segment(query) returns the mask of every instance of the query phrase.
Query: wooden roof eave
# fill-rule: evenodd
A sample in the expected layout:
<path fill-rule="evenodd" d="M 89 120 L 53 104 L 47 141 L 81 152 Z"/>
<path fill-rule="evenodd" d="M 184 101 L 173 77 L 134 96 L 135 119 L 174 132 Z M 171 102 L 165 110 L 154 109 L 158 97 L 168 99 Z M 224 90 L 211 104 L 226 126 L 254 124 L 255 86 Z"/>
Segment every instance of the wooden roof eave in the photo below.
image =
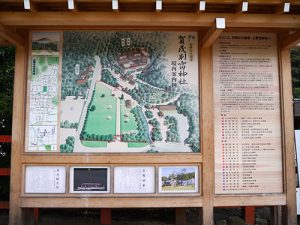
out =
<path fill-rule="evenodd" d="M 46 28 L 48 26 L 79 26 L 84 27 L 88 26 L 107 27 L 119 26 L 124 27 L 171 27 L 208 28 L 213 26 L 216 18 L 225 18 L 226 22 L 226 28 L 259 28 L 292 29 L 300 29 L 300 15 L 274 14 L 237 14 L 215 13 L 170 13 L 140 12 L 121 12 L 119 13 L 111 12 L 31 12 L 0 12 L 0 24 L 7 26 L 16 26 L 20 27 L 37 26 L 42 26 Z"/>

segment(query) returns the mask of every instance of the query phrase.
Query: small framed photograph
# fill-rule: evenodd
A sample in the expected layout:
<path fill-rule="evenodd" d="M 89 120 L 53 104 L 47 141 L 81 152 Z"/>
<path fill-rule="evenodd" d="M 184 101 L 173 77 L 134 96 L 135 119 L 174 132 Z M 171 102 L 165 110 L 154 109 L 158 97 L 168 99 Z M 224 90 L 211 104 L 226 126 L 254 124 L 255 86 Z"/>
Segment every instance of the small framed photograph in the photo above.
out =
<path fill-rule="evenodd" d="M 56 193 L 65 193 L 66 191 L 66 168 L 63 166 L 31 166 L 29 165 L 25 167 L 25 193 L 36 194 L 41 193 L 45 194 Z"/>
<path fill-rule="evenodd" d="M 108 167 L 95 167 L 75 166 L 70 168 L 70 193 L 109 193 L 110 191 L 110 168 Z"/>
<path fill-rule="evenodd" d="M 126 166 L 123 166 L 119 167 L 114 167 L 114 193 L 130 193 L 134 194 L 139 193 L 155 193 L 155 167 L 151 166 L 132 166 L 124 167 Z"/>
<path fill-rule="evenodd" d="M 163 167 L 159 167 L 159 192 L 162 193 L 194 193 L 199 191 L 198 178 L 198 166 L 165 166 Z"/>

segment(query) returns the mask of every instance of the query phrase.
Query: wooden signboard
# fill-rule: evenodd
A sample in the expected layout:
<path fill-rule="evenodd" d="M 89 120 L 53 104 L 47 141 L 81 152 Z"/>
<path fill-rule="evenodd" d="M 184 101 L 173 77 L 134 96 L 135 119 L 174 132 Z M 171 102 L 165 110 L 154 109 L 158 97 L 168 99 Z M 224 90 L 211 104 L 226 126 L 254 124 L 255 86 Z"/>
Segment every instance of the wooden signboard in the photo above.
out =
<path fill-rule="evenodd" d="M 223 33 L 213 47 L 214 106 L 215 166 L 215 194 L 260 193 L 283 193 L 282 155 L 279 82 L 277 48 L 277 40 L 275 34 L 260 33 L 240 33 L 233 32 L 229 33 Z"/>
<path fill-rule="evenodd" d="M 32 208 L 127 208 L 194 207 L 201 208 L 203 225 L 213 225 L 214 207 L 250 206 L 284 206 L 285 224 L 296 225 L 295 192 L 294 161 L 291 83 L 288 48 L 299 35 L 299 15 L 287 15 L 232 13 L 186 13 L 78 12 L 0 12 L 0 37 L 17 45 L 16 56 L 12 149 L 10 225 L 25 224 L 23 215 L 33 215 Z M 215 1 L 215 9 L 219 10 L 219 4 L 226 8 L 221 1 Z M 216 17 L 224 22 L 220 28 L 216 21 Z M 53 184 L 44 190 L 42 183 Z M 237 7 L 241 1 L 231 0 Z M 44 178 L 45 170 L 49 172 L 48 178 Z M 225 24 L 228 31 L 221 33 Z M 260 12 L 261 6 L 253 9 Z M 56 177 L 60 180 L 56 186 Z"/>

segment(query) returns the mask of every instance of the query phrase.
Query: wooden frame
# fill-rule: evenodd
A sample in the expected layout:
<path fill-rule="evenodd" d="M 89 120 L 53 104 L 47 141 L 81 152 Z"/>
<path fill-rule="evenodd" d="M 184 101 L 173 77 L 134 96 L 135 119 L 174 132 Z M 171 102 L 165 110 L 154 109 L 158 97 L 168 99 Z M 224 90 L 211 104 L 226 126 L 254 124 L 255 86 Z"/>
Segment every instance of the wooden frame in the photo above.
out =
<path fill-rule="evenodd" d="M 10 201 L 10 224 L 23 224 L 27 208 L 46 208 L 66 207 L 79 208 L 87 205 L 80 197 L 72 195 L 64 197 L 56 195 L 42 196 L 22 194 L 22 171 L 23 165 L 64 165 L 68 166 L 79 165 L 109 165 L 113 166 L 128 165 L 154 165 L 158 166 L 175 165 L 199 165 L 202 171 L 199 177 L 203 178 L 201 183 L 202 194 L 171 196 L 167 194 L 160 195 L 153 201 L 154 196 L 150 195 L 143 197 L 143 201 L 136 201 L 136 195 L 126 195 L 121 198 L 110 196 L 103 197 L 100 202 L 97 198 L 89 198 L 88 207 L 93 208 L 114 208 L 125 207 L 129 208 L 150 207 L 201 207 L 203 212 L 202 219 L 204 225 L 213 225 L 213 208 L 224 206 L 283 206 L 286 213 L 283 224 L 290 225 L 296 225 L 295 185 L 294 163 L 292 98 L 291 93 L 291 73 L 289 63 L 289 51 L 281 45 L 284 39 L 279 39 L 280 82 L 283 144 L 284 180 L 285 187 L 283 194 L 268 194 L 215 196 L 214 191 L 214 166 L 213 105 L 212 50 L 211 45 L 203 49 L 201 44 L 203 35 L 199 36 L 199 85 L 201 93 L 200 105 L 204 105 L 207 107 L 200 107 L 201 125 L 201 154 L 196 153 L 184 154 L 136 154 L 132 155 L 118 154 L 111 155 L 107 154 L 100 155 L 90 154 L 67 154 L 53 153 L 49 155 L 41 153 L 24 153 L 25 143 L 25 113 L 28 46 L 22 46 L 16 44 L 16 54 L 12 147 L 11 190 Z M 149 29 L 156 30 L 176 30 L 188 25 L 187 30 L 201 30 L 212 26 L 215 18 L 221 16 L 216 14 L 192 14 L 176 13 L 172 14 L 130 13 L 119 14 L 105 13 L 81 13 L 77 15 L 68 13 L 46 13 L 30 14 L 21 12 L 15 13 L 0 12 L 0 23 L 6 26 L 20 26 L 25 28 L 24 40 L 28 37 L 28 29 L 39 28 L 53 30 L 53 26 L 61 25 L 54 29 L 116 29 L 145 30 Z M 245 28 L 255 31 L 265 28 L 280 34 L 282 28 L 300 29 L 300 17 L 285 15 L 258 15 L 240 14 L 234 17 L 230 14 L 221 14 L 226 20 L 226 27 L 240 32 Z M 149 21 L 149 15 L 155 16 L 155 20 Z"/>

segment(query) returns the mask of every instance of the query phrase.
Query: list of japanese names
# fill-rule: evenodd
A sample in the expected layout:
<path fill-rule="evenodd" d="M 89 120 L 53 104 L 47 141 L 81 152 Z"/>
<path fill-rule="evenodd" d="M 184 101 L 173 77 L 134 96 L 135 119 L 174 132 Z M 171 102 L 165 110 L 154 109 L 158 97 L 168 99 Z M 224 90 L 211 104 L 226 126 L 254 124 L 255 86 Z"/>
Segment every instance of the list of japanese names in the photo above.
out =
<path fill-rule="evenodd" d="M 242 194 L 265 193 L 279 193 L 283 191 L 282 174 L 282 156 L 280 110 L 280 101 L 277 44 L 276 34 L 267 33 L 223 33 L 213 47 L 214 121 L 215 174 L 215 194 Z"/>

